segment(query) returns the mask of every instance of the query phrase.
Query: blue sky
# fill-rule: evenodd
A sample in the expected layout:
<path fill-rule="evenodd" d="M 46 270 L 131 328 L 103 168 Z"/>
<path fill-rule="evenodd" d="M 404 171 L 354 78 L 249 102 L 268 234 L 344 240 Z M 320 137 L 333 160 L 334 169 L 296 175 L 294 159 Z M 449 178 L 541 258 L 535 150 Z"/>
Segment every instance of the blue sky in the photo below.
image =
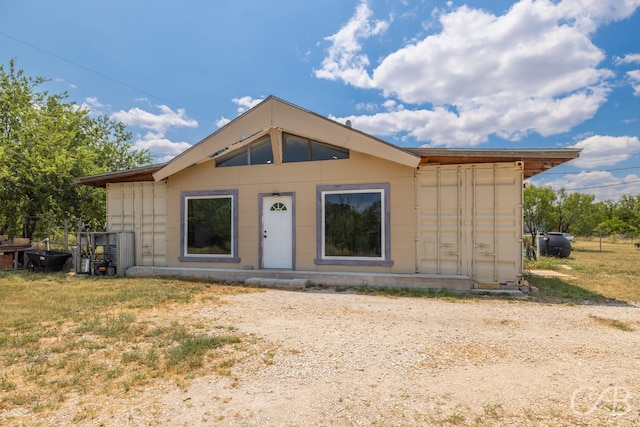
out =
<path fill-rule="evenodd" d="M 106 114 L 128 125 L 137 147 L 150 149 L 156 162 L 165 161 L 210 134 L 270 94 L 317 113 L 343 122 L 349 118 L 355 128 L 404 147 L 499 148 L 584 148 L 579 159 L 533 178 L 534 183 L 594 194 L 600 200 L 640 192 L 640 0 L 577 0 L 533 1 L 478 0 L 456 1 L 426 0 L 287 0 L 151 1 L 20 0 L 0 2 L 0 64 L 7 65 L 12 57 L 28 75 L 48 77 L 47 89 L 53 92 L 68 91 L 69 99 L 97 114 Z"/>

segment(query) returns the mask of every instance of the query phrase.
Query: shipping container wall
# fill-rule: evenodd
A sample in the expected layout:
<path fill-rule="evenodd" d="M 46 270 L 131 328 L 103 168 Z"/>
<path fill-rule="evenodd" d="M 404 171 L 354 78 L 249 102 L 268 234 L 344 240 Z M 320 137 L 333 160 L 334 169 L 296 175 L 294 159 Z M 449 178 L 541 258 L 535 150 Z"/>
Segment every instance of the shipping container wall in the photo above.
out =
<path fill-rule="evenodd" d="M 167 185 L 165 181 L 155 182 L 111 183 L 107 185 L 107 230 L 112 231 L 134 231 L 135 265 L 142 266 L 166 266 L 167 243 L 166 239 L 167 201 Z"/>
<path fill-rule="evenodd" d="M 491 283 L 514 284 L 522 278 L 522 194 L 523 170 L 521 162 L 507 163 L 435 166 L 422 166 L 417 175 L 416 195 L 418 216 L 417 243 L 417 271 L 421 273 L 448 275 L 463 275 L 471 278 L 478 283 Z"/>

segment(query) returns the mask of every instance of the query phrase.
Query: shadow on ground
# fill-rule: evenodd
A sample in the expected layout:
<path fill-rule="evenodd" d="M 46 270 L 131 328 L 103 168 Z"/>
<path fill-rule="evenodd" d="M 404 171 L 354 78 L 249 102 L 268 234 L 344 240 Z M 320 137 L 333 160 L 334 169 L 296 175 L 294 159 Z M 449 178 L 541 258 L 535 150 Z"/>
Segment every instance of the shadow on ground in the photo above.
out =
<path fill-rule="evenodd" d="M 584 305 L 624 306 L 631 307 L 636 306 L 626 301 L 607 297 L 598 293 L 596 293 L 564 280 L 560 277 L 542 277 L 529 274 L 525 276 L 529 284 L 538 288 L 539 292 L 535 299 L 537 301 L 547 303 L 554 303 Z"/>

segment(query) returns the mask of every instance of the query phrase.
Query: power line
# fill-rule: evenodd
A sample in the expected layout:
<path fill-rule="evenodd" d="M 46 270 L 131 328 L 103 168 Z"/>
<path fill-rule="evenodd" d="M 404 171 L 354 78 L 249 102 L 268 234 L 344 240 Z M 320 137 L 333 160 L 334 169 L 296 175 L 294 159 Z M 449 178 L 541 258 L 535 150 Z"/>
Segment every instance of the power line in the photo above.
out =
<path fill-rule="evenodd" d="M 585 173 L 598 172 L 611 172 L 616 171 L 627 170 L 640 169 L 640 165 L 635 167 L 615 168 L 614 169 L 592 170 L 583 171 L 575 172 L 545 172 L 546 175 L 568 175 Z"/>
<path fill-rule="evenodd" d="M 0 34 L 10 39 L 27 46 L 65 62 L 115 83 L 156 99 L 177 108 L 181 108 L 179 104 L 163 98 L 119 80 L 70 60 L 25 41 L 0 31 Z M 206 116 L 200 113 L 190 110 L 192 114 L 200 117 L 205 120 L 210 120 Z"/>
<path fill-rule="evenodd" d="M 578 191 L 594 189 L 601 188 L 617 186 L 631 184 L 636 183 L 640 183 L 640 180 L 635 180 L 626 182 L 614 184 L 608 184 L 604 185 L 587 187 L 579 188 L 573 188 L 571 189 L 565 188 L 566 191 Z"/>

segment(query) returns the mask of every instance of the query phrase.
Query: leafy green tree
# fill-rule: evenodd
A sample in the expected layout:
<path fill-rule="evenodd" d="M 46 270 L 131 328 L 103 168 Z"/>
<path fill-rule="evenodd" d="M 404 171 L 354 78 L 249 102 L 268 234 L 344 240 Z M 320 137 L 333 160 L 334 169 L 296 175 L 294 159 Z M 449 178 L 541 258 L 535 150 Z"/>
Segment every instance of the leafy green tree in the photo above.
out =
<path fill-rule="evenodd" d="M 523 213 L 525 226 L 535 241 L 536 232 L 540 230 L 546 230 L 548 224 L 552 223 L 554 219 L 554 204 L 556 200 L 556 194 L 552 188 L 547 186 L 536 186 L 529 183 L 524 190 L 523 196 L 524 200 Z"/>
<path fill-rule="evenodd" d="M 570 227 L 570 232 L 578 236 L 590 237 L 595 234 L 598 234 L 598 225 L 606 219 L 607 206 L 601 202 L 593 203 L 594 195 L 583 194 L 580 196 L 586 200 L 587 198 L 592 200 L 588 206 L 585 201 L 577 209 L 579 213 L 574 222 Z"/>
<path fill-rule="evenodd" d="M 573 193 L 567 193 L 563 187 L 556 192 L 555 217 L 555 222 L 552 228 L 562 232 L 572 232 L 577 233 L 578 228 L 584 229 L 595 226 L 597 224 L 586 224 L 591 216 L 590 213 L 595 196 L 589 194 Z"/>
<path fill-rule="evenodd" d="M 47 80 L 41 77 L 27 77 L 23 71 L 16 68 L 12 59 L 7 70 L 0 64 L 0 234 L 7 234 L 12 237 L 22 235 L 31 239 L 40 224 L 45 224 L 51 229 L 59 229 L 66 220 L 73 222 L 81 220 L 95 229 L 103 228 L 105 219 L 105 194 L 103 189 L 73 185 L 72 178 L 132 168 L 150 162 L 149 152 L 132 149 L 131 136 L 122 123 L 112 121 L 106 116 L 92 117 L 88 111 L 67 100 L 68 94 L 51 94 L 38 88 Z"/>
<path fill-rule="evenodd" d="M 627 229 L 625 233 L 631 236 L 636 237 L 640 228 L 640 195 L 632 196 L 628 194 L 623 194 L 617 203 L 616 217 L 617 217 L 625 223 L 627 224 Z"/>

